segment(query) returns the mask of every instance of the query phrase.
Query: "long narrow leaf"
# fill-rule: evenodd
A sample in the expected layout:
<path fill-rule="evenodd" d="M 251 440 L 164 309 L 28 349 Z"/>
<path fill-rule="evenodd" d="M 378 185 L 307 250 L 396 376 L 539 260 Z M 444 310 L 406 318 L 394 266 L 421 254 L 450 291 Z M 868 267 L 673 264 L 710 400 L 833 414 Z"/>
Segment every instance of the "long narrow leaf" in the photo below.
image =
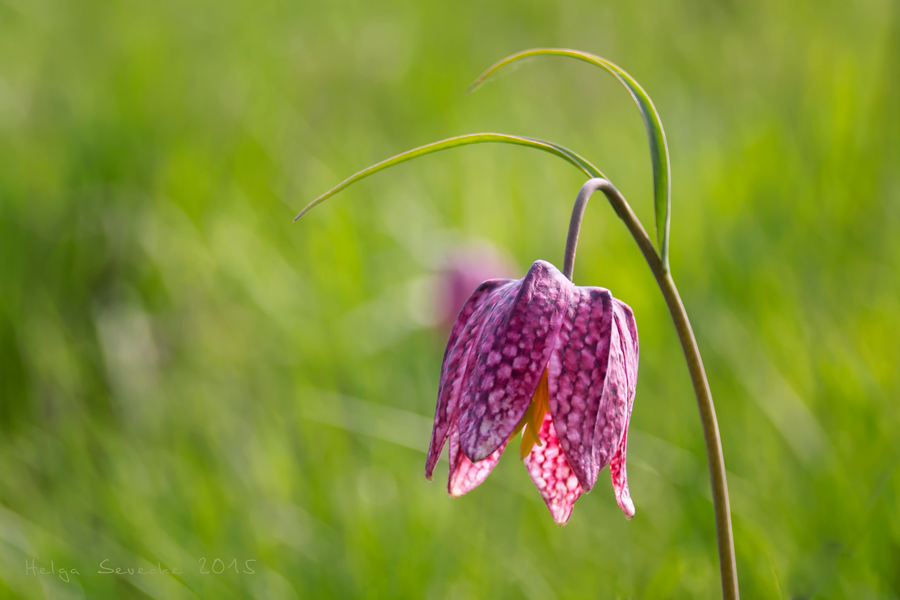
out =
<path fill-rule="evenodd" d="M 627 73 L 615 64 L 599 56 L 571 49 L 537 48 L 514 54 L 498 62 L 482 74 L 469 88 L 469 92 L 473 91 L 488 77 L 501 68 L 518 60 L 534 56 L 549 55 L 566 56 L 578 59 L 603 68 L 616 77 L 626 88 L 640 109 L 648 134 L 654 181 L 654 193 L 655 225 L 663 269 L 668 270 L 669 229 L 671 206 L 671 193 L 669 155 L 664 131 L 658 114 L 650 98 L 637 82 Z"/>
<path fill-rule="evenodd" d="M 550 141 L 542 140 L 537 138 L 523 137 L 525 139 L 540 143 L 545 144 L 554 148 L 560 152 L 566 154 L 568 160 L 580 168 L 586 173 L 594 177 L 607 178 L 603 173 L 583 157 L 565 147 Z"/>
<path fill-rule="evenodd" d="M 460 136 L 439 141 L 407 151 L 371 166 L 353 175 L 309 203 L 293 220 L 296 221 L 315 206 L 354 183 L 377 172 L 420 156 L 447 149 L 467 145 L 481 143 L 504 143 L 520 145 L 539 149 L 562 158 L 582 171 L 590 177 L 605 177 L 598 169 L 582 157 L 568 149 L 553 143 L 537 139 L 497 133 L 479 133 Z"/>

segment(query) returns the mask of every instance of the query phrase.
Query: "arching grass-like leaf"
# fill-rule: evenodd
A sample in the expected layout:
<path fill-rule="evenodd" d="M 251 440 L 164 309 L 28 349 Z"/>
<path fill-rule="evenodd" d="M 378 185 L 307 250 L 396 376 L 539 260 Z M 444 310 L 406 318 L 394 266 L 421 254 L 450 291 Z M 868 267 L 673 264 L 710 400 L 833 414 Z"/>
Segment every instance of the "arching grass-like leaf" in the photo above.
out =
<path fill-rule="evenodd" d="M 538 48 L 524 51 L 505 58 L 489 68 L 470 86 L 469 92 L 473 91 L 488 77 L 503 67 L 521 59 L 544 55 L 566 56 L 578 59 L 603 68 L 616 77 L 627 89 L 638 106 L 645 124 L 649 140 L 654 182 L 654 202 L 656 231 L 663 268 L 668 271 L 669 228 L 671 207 L 671 191 L 669 158 L 665 134 L 658 114 L 650 98 L 637 82 L 627 73 L 615 64 L 599 56 L 571 49 Z"/>
<path fill-rule="evenodd" d="M 293 220 L 296 221 L 311 209 L 352 184 L 377 172 L 420 156 L 447 149 L 467 145 L 481 143 L 504 143 L 520 145 L 539 149 L 562 158 L 591 177 L 605 177 L 599 170 L 584 158 L 570 150 L 554 143 L 532 138 L 496 133 L 476 133 L 446 139 L 413 149 L 373 165 L 349 177 L 308 204 Z"/>

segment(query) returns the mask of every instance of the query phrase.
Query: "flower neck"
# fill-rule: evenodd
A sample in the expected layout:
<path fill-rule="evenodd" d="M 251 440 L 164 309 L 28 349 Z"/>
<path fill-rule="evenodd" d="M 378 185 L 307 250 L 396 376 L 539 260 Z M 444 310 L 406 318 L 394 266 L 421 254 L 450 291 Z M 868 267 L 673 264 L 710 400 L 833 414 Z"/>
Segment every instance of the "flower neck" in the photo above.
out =
<path fill-rule="evenodd" d="M 606 180 L 599 178 L 593 178 L 585 183 L 580 190 L 574 204 L 570 221 L 565 251 L 564 261 L 562 273 L 571 281 L 573 277 L 574 263 L 578 239 L 583 216 L 588 200 L 593 192 L 597 190 Z"/>

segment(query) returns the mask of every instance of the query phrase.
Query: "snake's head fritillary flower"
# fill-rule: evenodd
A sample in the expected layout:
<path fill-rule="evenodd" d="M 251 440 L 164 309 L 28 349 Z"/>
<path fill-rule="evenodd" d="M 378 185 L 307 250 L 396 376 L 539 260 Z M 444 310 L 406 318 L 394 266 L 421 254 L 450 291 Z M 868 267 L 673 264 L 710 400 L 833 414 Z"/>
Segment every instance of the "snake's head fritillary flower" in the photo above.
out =
<path fill-rule="evenodd" d="M 635 513 L 628 489 L 625 464 L 628 425 L 635 392 L 638 362 L 638 337 L 632 310 L 604 288 L 576 286 L 551 264 L 537 260 L 522 280 L 493 279 L 484 282 L 473 292 L 457 317 L 444 355 L 434 424 L 425 473 L 430 480 L 445 443 L 449 437 L 449 495 L 458 497 L 477 487 L 495 466 L 508 442 L 522 430 L 520 456 L 557 524 L 567 523 L 577 497 L 593 488 L 600 470 L 609 463 L 616 500 L 628 519 Z"/>

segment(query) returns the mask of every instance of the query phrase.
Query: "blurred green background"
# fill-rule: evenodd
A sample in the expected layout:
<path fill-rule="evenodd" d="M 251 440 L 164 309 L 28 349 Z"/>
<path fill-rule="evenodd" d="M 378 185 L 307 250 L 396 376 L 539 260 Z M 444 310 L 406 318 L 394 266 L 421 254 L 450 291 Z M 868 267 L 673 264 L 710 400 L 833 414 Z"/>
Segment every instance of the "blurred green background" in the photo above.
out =
<path fill-rule="evenodd" d="M 548 138 L 584 154 L 609 175 L 652 229 L 650 165 L 643 126 L 631 99 L 613 78 L 588 65 L 560 57 L 537 60 L 466 97 L 463 92 L 481 70 L 507 54 L 534 46 L 574 47 L 606 56 L 632 73 L 653 98 L 668 133 L 673 170 L 672 267 L 707 362 L 729 475 L 739 573 L 744 598 L 899 598 L 900 583 L 900 6 L 896 1 L 816 2 L 674 0 L 670 2 L 371 1 L 125 0 L 1 0 L 0 5 L 0 598 L 27 598 L 707 598 L 719 593 L 713 514 L 699 418 L 686 367 L 663 300 L 628 233 L 599 194 L 587 211 L 575 273 L 576 284 L 605 286 L 635 310 L 641 337 L 641 367 L 627 458 L 637 518 L 626 523 L 603 471 L 595 491 L 579 500 L 568 526 L 557 528 L 513 451 L 480 488 L 459 500 L 446 498 L 446 461 L 431 483 L 422 474 L 446 334 L 434 317 L 436 269 L 454 245 L 484 240 L 511 258 L 519 276 L 539 257 L 560 265 L 571 203 L 585 177 L 558 159 L 525 148 L 485 145 L 435 154 L 369 179 L 292 224 L 303 204 L 357 169 L 414 146 L 465 132 L 498 131 Z M 180 576 L 98 575 L 103 559 L 113 568 L 177 567 Z M 25 572 L 31 566 L 79 571 L 69 579 Z"/>

